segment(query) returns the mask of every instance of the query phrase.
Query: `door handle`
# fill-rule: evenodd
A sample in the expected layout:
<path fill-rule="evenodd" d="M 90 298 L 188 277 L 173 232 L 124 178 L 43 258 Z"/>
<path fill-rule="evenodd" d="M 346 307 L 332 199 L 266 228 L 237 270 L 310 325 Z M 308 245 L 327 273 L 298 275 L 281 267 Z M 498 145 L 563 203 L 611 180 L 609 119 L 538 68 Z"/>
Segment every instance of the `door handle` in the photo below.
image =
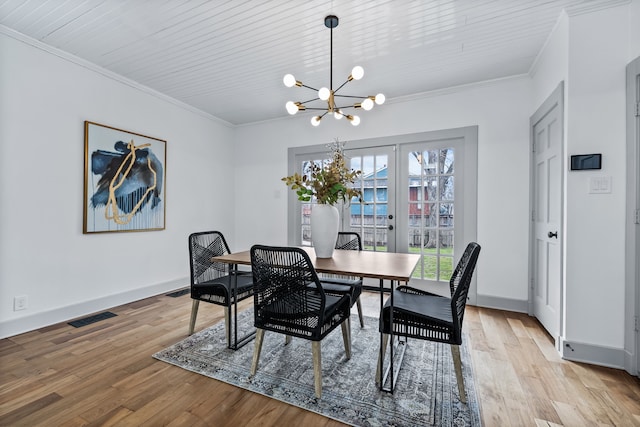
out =
<path fill-rule="evenodd" d="M 548 238 L 556 238 L 556 240 L 558 236 L 558 232 L 553 232 L 549 231 L 548 234 Z"/>

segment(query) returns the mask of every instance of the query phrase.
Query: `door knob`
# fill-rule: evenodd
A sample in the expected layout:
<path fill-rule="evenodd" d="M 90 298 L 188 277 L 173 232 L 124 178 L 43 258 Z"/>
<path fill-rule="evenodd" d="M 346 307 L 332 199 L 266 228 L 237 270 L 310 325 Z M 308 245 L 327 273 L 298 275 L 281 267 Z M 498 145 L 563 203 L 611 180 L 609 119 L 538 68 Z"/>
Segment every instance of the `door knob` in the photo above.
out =
<path fill-rule="evenodd" d="M 553 238 L 554 236 L 557 240 L 558 235 L 558 231 L 554 232 L 549 231 L 548 234 L 548 238 Z"/>
<path fill-rule="evenodd" d="M 393 230 L 394 229 L 393 225 L 389 225 L 388 228 L 389 230 Z"/>

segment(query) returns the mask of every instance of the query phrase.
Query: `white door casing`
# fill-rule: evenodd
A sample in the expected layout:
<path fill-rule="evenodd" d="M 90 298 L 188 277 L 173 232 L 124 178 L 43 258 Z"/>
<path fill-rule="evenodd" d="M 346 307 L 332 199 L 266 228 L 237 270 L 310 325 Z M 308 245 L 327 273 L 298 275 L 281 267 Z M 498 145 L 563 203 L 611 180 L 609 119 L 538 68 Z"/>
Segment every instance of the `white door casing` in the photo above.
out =
<path fill-rule="evenodd" d="M 640 255 L 640 56 L 627 65 L 626 75 L 627 83 L 627 121 L 627 169 L 626 222 L 625 259 L 626 268 L 625 275 L 625 370 L 634 375 L 640 376 L 640 263 L 637 259 Z"/>

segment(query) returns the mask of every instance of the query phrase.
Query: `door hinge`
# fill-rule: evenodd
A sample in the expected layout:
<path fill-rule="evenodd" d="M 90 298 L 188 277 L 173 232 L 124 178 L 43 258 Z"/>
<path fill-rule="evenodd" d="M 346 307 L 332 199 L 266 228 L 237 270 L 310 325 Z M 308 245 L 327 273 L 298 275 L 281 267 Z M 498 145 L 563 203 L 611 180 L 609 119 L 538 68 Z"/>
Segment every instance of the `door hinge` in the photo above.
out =
<path fill-rule="evenodd" d="M 635 117 L 640 117 L 640 102 L 636 102 L 635 109 Z"/>
<path fill-rule="evenodd" d="M 636 224 L 640 224 L 640 209 L 636 209 L 635 214 L 635 218 L 634 223 Z"/>
<path fill-rule="evenodd" d="M 535 154 L 536 150 L 536 145 L 535 141 L 533 142 L 532 143 L 532 152 L 534 152 Z"/>
<path fill-rule="evenodd" d="M 535 221 L 535 210 L 532 210 L 531 213 L 531 220 L 532 222 Z"/>
<path fill-rule="evenodd" d="M 636 332 L 640 331 L 639 318 L 638 316 L 635 316 L 634 320 L 635 324 L 634 329 Z"/>

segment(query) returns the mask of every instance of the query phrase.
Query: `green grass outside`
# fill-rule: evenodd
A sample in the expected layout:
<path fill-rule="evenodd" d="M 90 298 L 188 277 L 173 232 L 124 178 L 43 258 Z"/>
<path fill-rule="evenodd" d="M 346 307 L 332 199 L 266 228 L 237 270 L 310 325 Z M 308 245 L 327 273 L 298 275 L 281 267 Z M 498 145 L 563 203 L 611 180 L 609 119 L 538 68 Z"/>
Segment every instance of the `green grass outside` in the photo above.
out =
<path fill-rule="evenodd" d="M 437 260 L 438 262 L 437 251 L 435 248 L 423 248 L 422 266 L 422 270 L 420 265 L 417 266 L 412 277 L 419 279 L 423 278 L 429 280 L 438 280 L 437 276 Z M 453 272 L 453 247 L 440 248 L 440 274 L 439 281 L 448 282 Z M 421 252 L 421 248 L 417 247 L 409 247 L 409 253 L 415 253 L 419 254 Z M 387 251 L 387 246 L 377 246 L 375 251 Z M 366 246 L 365 244 L 364 250 L 374 250 L 372 246 Z M 424 277 L 422 274 L 424 270 Z"/>

